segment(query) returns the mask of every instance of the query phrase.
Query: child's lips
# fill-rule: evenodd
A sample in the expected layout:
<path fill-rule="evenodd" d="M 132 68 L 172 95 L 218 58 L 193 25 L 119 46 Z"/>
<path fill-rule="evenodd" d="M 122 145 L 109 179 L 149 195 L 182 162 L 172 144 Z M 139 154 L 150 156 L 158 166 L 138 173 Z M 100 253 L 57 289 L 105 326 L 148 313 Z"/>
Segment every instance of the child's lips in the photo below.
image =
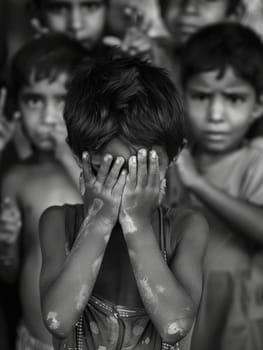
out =
<path fill-rule="evenodd" d="M 221 132 L 219 131 L 220 132 L 216 131 L 218 132 L 212 131 L 206 131 L 204 134 L 205 139 L 213 141 L 220 141 L 225 139 L 228 135 L 228 133 L 224 131 Z"/>

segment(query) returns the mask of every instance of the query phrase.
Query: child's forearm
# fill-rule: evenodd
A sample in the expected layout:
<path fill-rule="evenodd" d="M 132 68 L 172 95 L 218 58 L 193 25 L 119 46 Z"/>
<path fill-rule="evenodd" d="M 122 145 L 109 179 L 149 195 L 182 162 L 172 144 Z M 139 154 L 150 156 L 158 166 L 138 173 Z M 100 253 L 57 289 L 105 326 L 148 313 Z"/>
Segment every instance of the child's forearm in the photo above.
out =
<path fill-rule="evenodd" d="M 57 337 L 66 337 L 72 329 L 72 328 L 78 320 L 90 297 L 102 262 L 105 250 L 107 244 L 113 227 L 107 221 L 103 222 L 97 217 L 87 216 L 82 225 L 77 238 L 70 252 L 67 257 L 59 275 L 44 291 L 42 290 L 43 299 L 42 308 L 44 321 L 50 331 Z"/>
<path fill-rule="evenodd" d="M 237 231 L 256 242 L 263 244 L 263 209 L 246 201 L 239 198 L 236 198 L 218 189 L 201 178 L 190 190 L 205 204 L 211 209 L 227 223 Z"/>
<path fill-rule="evenodd" d="M 195 307 L 193 301 L 187 294 L 184 288 L 179 282 L 174 274 L 169 268 L 163 257 L 156 239 L 152 228 L 150 224 L 146 225 L 138 225 L 134 224 L 134 226 L 129 225 L 124 232 L 124 234 L 127 244 L 131 262 L 141 297 L 145 307 L 151 319 L 163 340 L 169 343 L 174 344 L 186 335 L 190 329 L 194 319 Z"/>

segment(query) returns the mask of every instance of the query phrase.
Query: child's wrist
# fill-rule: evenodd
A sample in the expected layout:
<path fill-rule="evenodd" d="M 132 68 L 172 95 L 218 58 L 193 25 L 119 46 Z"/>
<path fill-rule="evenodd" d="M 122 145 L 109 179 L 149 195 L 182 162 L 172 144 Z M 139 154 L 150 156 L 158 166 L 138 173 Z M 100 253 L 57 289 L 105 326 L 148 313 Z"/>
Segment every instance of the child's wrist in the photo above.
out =
<path fill-rule="evenodd" d="M 121 226 L 124 233 L 133 233 L 138 231 L 139 232 L 145 230 L 145 228 L 151 226 L 151 218 L 146 216 L 128 215 L 121 215 L 119 218 L 119 222 Z"/>

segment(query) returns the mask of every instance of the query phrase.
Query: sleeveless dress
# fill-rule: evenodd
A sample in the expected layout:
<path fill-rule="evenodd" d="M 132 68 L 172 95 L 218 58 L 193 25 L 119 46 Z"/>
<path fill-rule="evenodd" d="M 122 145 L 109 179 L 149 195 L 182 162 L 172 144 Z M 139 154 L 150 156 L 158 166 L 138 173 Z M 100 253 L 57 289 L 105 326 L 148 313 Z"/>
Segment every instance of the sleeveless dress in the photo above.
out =
<path fill-rule="evenodd" d="M 54 346 L 55 350 L 116 350 L 120 349 L 131 350 L 179 350 L 179 344 L 172 345 L 164 343 L 156 330 L 144 308 L 128 308 L 124 306 L 115 304 L 95 295 L 92 295 L 80 318 L 71 334 L 67 339 L 58 341 L 54 340 Z M 83 205 L 65 205 L 65 226 L 66 238 L 69 251 L 72 247 L 75 239 L 84 217 L 84 210 Z M 162 208 L 159 212 L 160 217 L 159 242 L 161 251 L 166 262 L 169 263 L 169 259 L 166 248 L 165 221 Z"/>

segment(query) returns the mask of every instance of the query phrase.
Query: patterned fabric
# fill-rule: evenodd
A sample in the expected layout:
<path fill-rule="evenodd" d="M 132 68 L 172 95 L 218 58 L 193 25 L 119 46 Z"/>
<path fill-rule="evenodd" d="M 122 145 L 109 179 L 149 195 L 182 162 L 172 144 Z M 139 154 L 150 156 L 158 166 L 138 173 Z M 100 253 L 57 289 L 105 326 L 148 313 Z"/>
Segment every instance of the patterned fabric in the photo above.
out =
<path fill-rule="evenodd" d="M 21 324 L 19 327 L 18 332 L 17 342 L 16 346 L 16 350 L 54 350 L 52 346 L 43 343 L 37 339 L 33 337 L 25 326 L 26 325 Z"/>

